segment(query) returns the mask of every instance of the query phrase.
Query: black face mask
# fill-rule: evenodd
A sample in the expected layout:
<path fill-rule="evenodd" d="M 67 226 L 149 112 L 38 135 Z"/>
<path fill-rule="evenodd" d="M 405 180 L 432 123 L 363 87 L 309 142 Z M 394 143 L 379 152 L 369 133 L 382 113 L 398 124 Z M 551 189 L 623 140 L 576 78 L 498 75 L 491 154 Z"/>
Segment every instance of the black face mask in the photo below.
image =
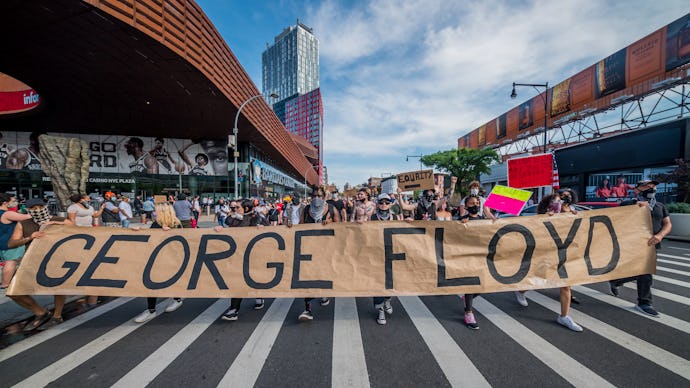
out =
<path fill-rule="evenodd" d="M 642 196 L 649 200 L 654 199 L 657 191 L 655 188 L 651 188 L 642 192 L 641 193 Z"/>
<path fill-rule="evenodd" d="M 564 204 L 568 205 L 572 203 L 572 198 L 569 196 L 564 196 L 561 198 L 563 203 Z"/>
<path fill-rule="evenodd" d="M 471 206 L 466 208 L 469 213 L 475 215 L 473 214 L 478 214 L 479 210 L 479 206 L 475 205 L 476 206 Z"/>

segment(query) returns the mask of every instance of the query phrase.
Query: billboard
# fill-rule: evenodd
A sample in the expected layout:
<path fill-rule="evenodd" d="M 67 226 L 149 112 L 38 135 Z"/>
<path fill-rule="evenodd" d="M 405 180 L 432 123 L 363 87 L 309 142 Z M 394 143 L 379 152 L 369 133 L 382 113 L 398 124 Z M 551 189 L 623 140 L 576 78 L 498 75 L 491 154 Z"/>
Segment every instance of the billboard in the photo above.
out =
<path fill-rule="evenodd" d="M 113 173 L 138 176 L 157 175 L 227 176 L 228 170 L 227 141 L 208 140 L 194 141 L 187 139 L 157 138 L 133 136 L 118 136 L 114 135 L 47 133 L 56 136 L 81 139 L 88 144 L 90 157 L 90 173 Z M 20 170 L 41 171 L 38 137 L 41 133 L 15 132 L 2 132 L 0 136 L 0 170 Z"/>
<path fill-rule="evenodd" d="M 610 105 L 610 99 L 623 94 L 640 94 L 648 92 L 654 82 L 675 76 L 686 77 L 685 72 L 680 73 L 679 68 L 690 63 L 690 13 L 680 18 L 590 66 L 549 89 L 548 125 L 570 112 L 576 112 L 586 108 L 597 107 L 601 109 Z M 536 118 L 544 118 L 544 92 L 495 118 L 469 134 L 480 133 L 478 146 L 493 142 L 497 139 L 506 140 L 514 140 L 520 132 L 532 128 L 544 126 L 542 120 Z M 476 145 L 464 143 L 466 147 Z M 492 139 L 495 132 L 496 138 Z"/>

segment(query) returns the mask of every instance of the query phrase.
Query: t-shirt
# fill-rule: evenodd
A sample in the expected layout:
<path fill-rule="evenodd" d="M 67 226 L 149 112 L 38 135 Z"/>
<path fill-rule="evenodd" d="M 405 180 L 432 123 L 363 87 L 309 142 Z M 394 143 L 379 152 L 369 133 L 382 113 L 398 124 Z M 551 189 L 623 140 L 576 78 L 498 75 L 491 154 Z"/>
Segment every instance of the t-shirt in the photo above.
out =
<path fill-rule="evenodd" d="M 76 214 L 75 219 L 75 226 L 89 227 L 93 225 L 93 215 L 96 211 L 90 205 L 87 209 L 79 203 L 74 203 L 68 207 L 67 212 L 71 214 Z"/>
<path fill-rule="evenodd" d="M 116 213 L 112 211 L 117 208 L 116 207 L 112 202 L 113 201 L 106 201 L 105 206 L 102 213 L 102 218 L 103 222 L 108 223 L 117 223 L 120 221 L 119 217 L 120 216 Z"/>
<path fill-rule="evenodd" d="M 117 207 L 121 210 L 118 214 L 120 219 L 120 221 L 124 221 L 130 218 L 132 218 L 132 211 L 131 207 L 128 202 L 122 201 Z"/>
<path fill-rule="evenodd" d="M 192 219 L 192 214 L 191 209 L 192 207 L 190 202 L 186 200 L 177 200 L 173 205 L 174 210 L 177 217 L 180 221 L 184 221 Z"/>
<path fill-rule="evenodd" d="M 666 207 L 662 203 L 656 202 L 654 206 L 651 210 L 652 225 L 653 229 L 653 234 L 659 233 L 663 227 L 662 222 L 664 218 L 669 217 L 669 213 Z M 636 199 L 632 199 L 630 200 L 622 201 L 620 206 L 624 206 L 636 204 L 639 201 Z M 656 245 L 657 250 L 661 248 L 661 243 Z"/>
<path fill-rule="evenodd" d="M 30 237 L 32 233 L 36 232 L 40 230 L 40 226 L 32 219 L 26 219 L 28 220 L 21 221 L 23 237 Z M 65 217 L 52 216 L 49 221 L 61 222 L 65 220 Z M 28 248 L 33 240 L 24 245 Z"/>
<path fill-rule="evenodd" d="M 154 211 L 155 208 L 153 202 L 148 200 L 143 203 L 143 210 L 148 212 L 149 211 Z"/>

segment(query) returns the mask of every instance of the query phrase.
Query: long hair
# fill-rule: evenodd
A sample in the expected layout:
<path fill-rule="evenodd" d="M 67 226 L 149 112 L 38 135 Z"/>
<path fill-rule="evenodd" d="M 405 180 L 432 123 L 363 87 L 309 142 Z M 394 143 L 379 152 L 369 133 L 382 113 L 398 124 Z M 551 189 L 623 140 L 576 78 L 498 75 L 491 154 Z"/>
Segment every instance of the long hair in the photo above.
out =
<path fill-rule="evenodd" d="M 156 222 L 162 227 L 177 228 L 181 223 L 179 219 L 177 218 L 173 208 L 168 202 L 162 202 L 155 205 L 156 218 Z"/>
<path fill-rule="evenodd" d="M 551 204 L 551 201 L 558 197 L 558 193 L 553 193 L 550 195 L 544 196 L 537 206 L 537 214 L 544 214 L 548 213 L 550 204 Z"/>

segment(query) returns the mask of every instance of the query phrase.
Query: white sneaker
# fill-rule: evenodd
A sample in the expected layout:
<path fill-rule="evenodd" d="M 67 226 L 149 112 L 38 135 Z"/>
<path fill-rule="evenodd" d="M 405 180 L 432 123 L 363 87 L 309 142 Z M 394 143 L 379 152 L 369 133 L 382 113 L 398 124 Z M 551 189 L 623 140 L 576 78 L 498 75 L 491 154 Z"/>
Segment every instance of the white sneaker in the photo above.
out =
<path fill-rule="evenodd" d="M 568 316 L 562 317 L 560 315 L 557 319 L 557 322 L 562 325 L 570 329 L 571 330 L 578 332 L 582 332 L 583 328 L 577 324 Z"/>
<path fill-rule="evenodd" d="M 386 325 L 387 321 L 386 320 L 386 314 L 384 310 L 385 309 L 379 309 L 378 312 L 377 323 L 381 325 Z"/>
<path fill-rule="evenodd" d="M 182 299 L 178 300 L 177 300 L 173 298 L 170 303 L 165 309 L 165 311 L 166 313 L 173 312 L 179 308 L 183 303 Z"/>
<path fill-rule="evenodd" d="M 386 314 L 390 315 L 393 313 L 393 309 L 389 299 L 384 301 L 384 305 L 383 307 Z"/>
<path fill-rule="evenodd" d="M 528 302 L 527 301 L 524 293 L 522 292 L 516 291 L 515 294 L 516 298 L 518 302 L 521 306 L 526 307 L 528 306 Z"/>
<path fill-rule="evenodd" d="M 143 323 L 148 321 L 156 317 L 158 312 L 154 311 L 152 312 L 147 309 L 139 315 L 138 316 L 134 318 L 134 322 L 139 323 Z"/>

